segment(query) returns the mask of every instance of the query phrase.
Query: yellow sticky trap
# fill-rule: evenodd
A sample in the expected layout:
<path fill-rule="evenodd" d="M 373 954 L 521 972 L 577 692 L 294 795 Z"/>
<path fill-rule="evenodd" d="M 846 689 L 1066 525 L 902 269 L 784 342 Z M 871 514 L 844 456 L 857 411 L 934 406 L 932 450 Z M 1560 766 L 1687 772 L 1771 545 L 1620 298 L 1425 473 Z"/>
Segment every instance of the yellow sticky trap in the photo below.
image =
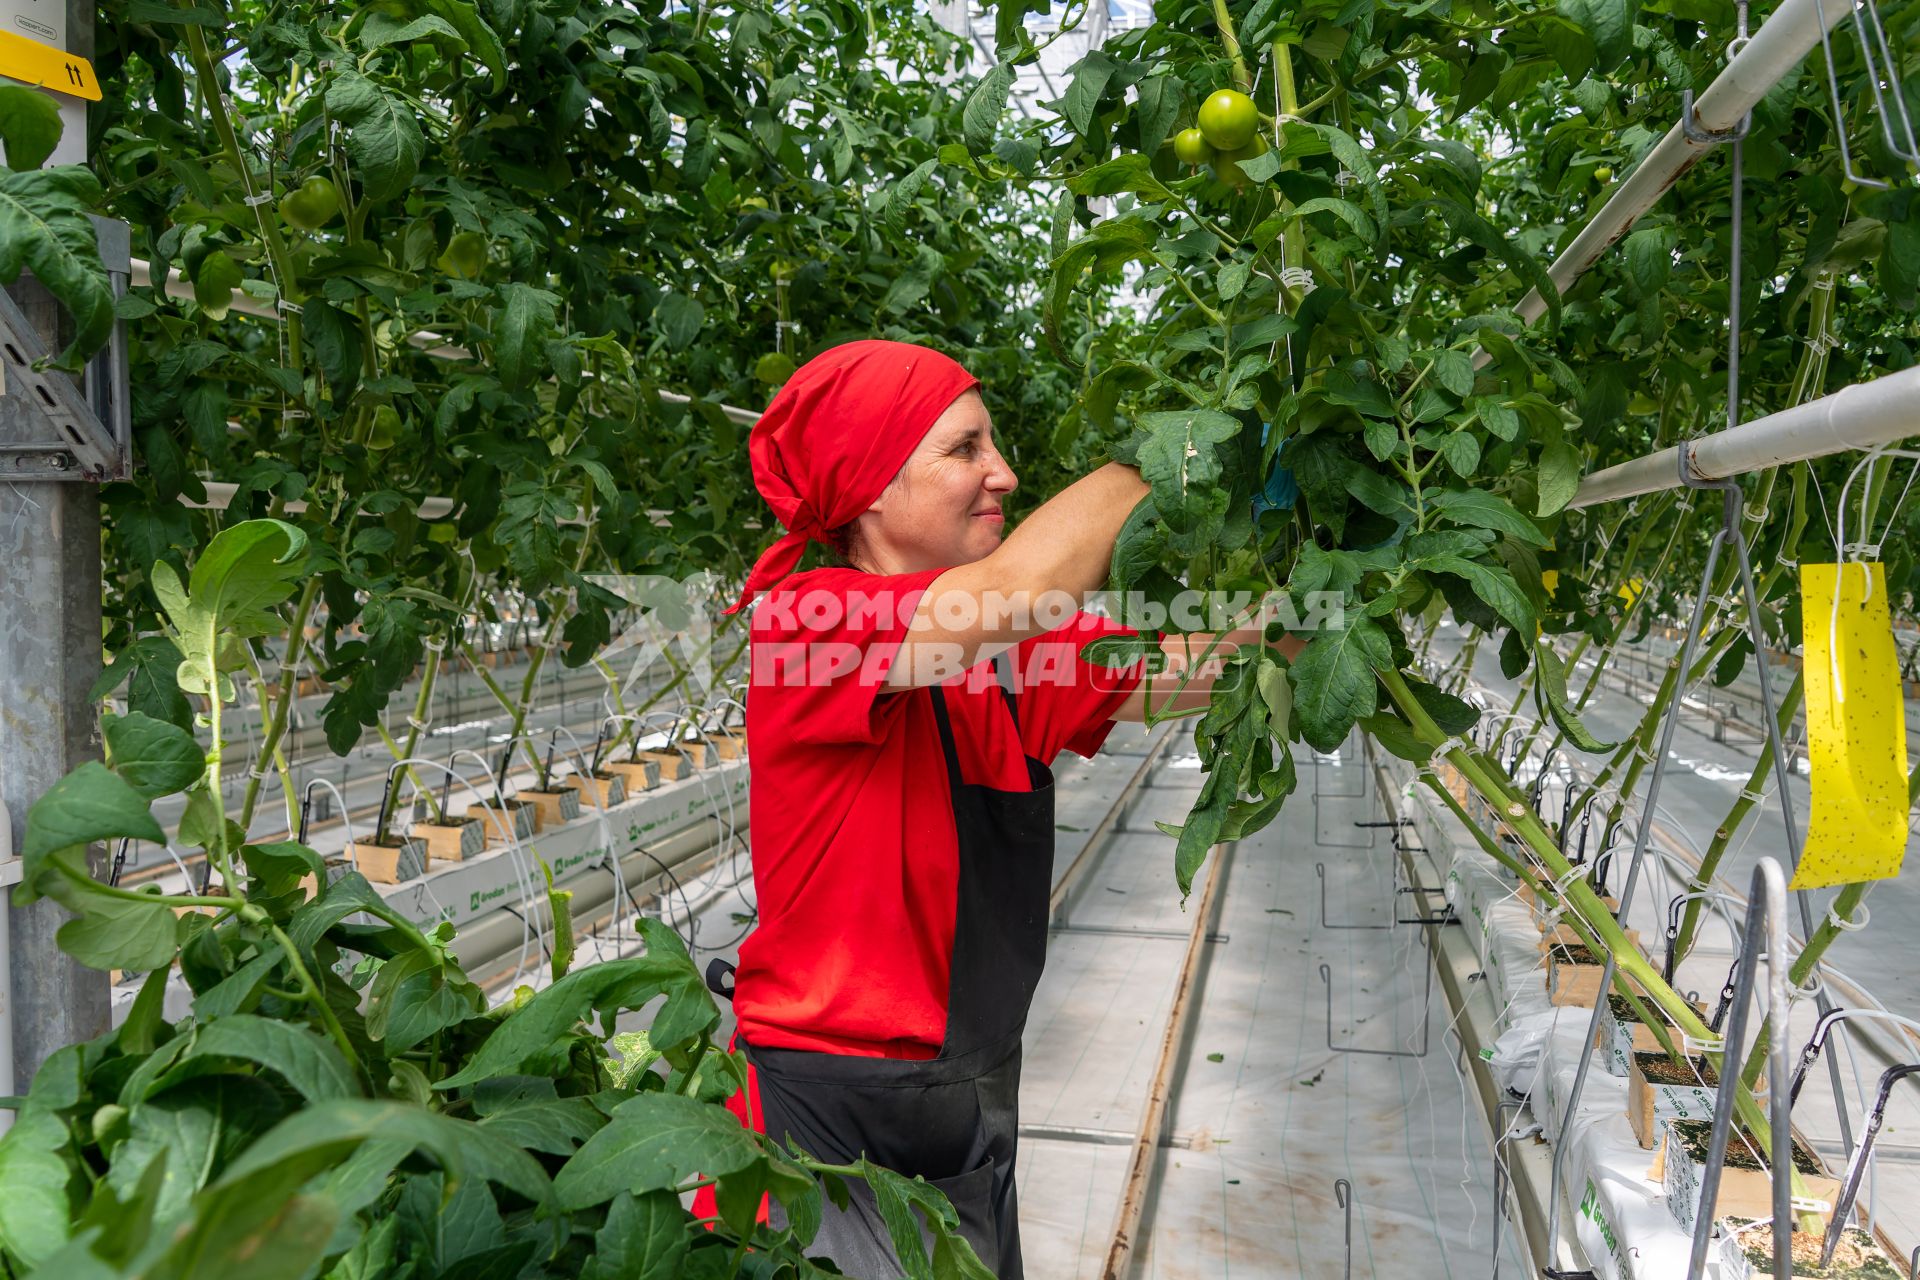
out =
<path fill-rule="evenodd" d="M 1908 839 L 1907 760 L 1903 694 L 1889 614 L 1883 564 L 1871 562 L 1801 565 L 1804 674 L 1811 779 L 1812 811 L 1802 857 L 1790 887 L 1797 890 L 1897 877 Z"/>

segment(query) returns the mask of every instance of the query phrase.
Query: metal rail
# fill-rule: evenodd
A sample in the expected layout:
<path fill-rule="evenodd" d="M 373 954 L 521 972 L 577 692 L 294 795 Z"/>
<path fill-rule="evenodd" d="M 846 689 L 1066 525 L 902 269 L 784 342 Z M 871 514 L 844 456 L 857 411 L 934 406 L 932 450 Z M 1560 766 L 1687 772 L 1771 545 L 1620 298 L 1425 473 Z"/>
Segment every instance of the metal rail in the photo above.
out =
<path fill-rule="evenodd" d="M 1774 85 L 1797 67 L 1821 41 L 1823 32 L 1837 25 L 1851 12 L 1850 5 L 1828 0 L 1785 0 L 1702 93 L 1691 101 L 1694 131 L 1688 132 L 1686 119 L 1675 123 L 1657 145 L 1626 176 L 1589 223 L 1548 268 L 1548 277 L 1562 294 L 1603 256 L 1684 174 L 1717 144 L 1711 135 L 1731 132 Z M 1515 309 L 1528 324 L 1547 311 L 1546 300 L 1537 290 L 1528 292 Z M 1478 364 L 1491 358 L 1482 353 Z"/>
<path fill-rule="evenodd" d="M 1681 451 L 1685 452 L 1694 474 L 1704 480 L 1721 480 L 1753 471 L 1844 452 L 1886 446 L 1920 433 L 1920 366 L 1863 383 L 1855 384 L 1825 397 L 1596 472 L 1583 479 L 1568 509 L 1578 509 L 1681 486 Z"/>
<path fill-rule="evenodd" d="M 1199 971 L 1226 864 L 1238 842 L 1216 845 L 1208 861 L 1207 879 L 1193 920 L 1144 1113 L 1134 1137 L 1132 1154 L 1101 1280 L 1124 1280 L 1129 1275 L 1169 1103 L 1174 1065 L 1184 1057 L 1192 998 L 1200 985 Z"/>

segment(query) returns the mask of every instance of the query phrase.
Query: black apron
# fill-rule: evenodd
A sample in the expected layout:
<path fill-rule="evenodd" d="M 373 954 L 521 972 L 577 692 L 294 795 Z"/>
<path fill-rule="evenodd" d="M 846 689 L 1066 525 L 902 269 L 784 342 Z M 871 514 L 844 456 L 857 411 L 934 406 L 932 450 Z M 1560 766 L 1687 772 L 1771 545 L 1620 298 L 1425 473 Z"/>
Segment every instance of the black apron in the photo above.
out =
<path fill-rule="evenodd" d="M 949 1197 L 959 1215 L 962 1234 L 999 1280 L 1022 1280 L 1015 1169 L 1022 1030 L 1045 961 L 1055 829 L 1053 779 L 1049 766 L 1025 756 L 1032 791 L 1015 792 L 964 783 L 943 691 L 931 690 L 948 776 L 958 838 L 959 872 L 945 1039 L 937 1057 L 917 1062 L 743 1045 L 756 1071 L 765 1132 L 779 1142 L 789 1136 L 815 1159 L 844 1164 L 862 1156 L 911 1177 L 920 1176 Z M 849 1181 L 850 1205 L 844 1213 L 826 1200 L 823 1225 L 807 1253 L 832 1259 L 845 1274 L 865 1280 L 892 1280 L 905 1275 L 871 1193 L 862 1182 Z M 1018 728 L 1016 699 L 1003 683 L 1009 710 Z M 785 1225 L 778 1202 L 771 1206 L 775 1226 Z"/>

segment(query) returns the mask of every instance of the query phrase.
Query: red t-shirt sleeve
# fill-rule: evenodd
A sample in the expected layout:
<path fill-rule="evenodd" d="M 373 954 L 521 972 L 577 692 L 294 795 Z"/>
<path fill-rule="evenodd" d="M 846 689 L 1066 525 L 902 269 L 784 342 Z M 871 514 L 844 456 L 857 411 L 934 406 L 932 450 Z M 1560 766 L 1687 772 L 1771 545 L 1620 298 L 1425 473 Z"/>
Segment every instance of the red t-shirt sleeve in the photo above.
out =
<path fill-rule="evenodd" d="M 1021 733 L 1026 752 L 1049 765 L 1065 748 L 1089 758 L 1095 755 L 1114 726 L 1113 715 L 1145 678 L 1144 664 L 1138 662 L 1117 669 L 1084 660 L 1079 651 L 1085 644 L 1106 635 L 1138 635 L 1137 630 L 1092 613 L 1080 612 L 1059 628 L 1022 642 L 1019 651 Z"/>
<path fill-rule="evenodd" d="M 778 687 L 777 704 L 793 741 L 820 745 L 881 743 L 904 702 L 897 692 L 889 693 L 885 677 L 910 626 L 921 594 L 944 570 L 934 569 L 901 575 L 876 575 L 850 569 L 828 568 L 793 575 L 759 601 L 752 617 L 753 685 Z"/>

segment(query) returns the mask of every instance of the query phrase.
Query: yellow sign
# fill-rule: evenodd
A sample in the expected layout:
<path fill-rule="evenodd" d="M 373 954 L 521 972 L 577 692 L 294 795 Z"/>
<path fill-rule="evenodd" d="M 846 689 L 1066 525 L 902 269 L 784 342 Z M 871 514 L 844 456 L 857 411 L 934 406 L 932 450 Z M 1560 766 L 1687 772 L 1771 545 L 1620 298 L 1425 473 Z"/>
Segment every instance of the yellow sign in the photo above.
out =
<path fill-rule="evenodd" d="M 1801 565 L 1804 673 L 1812 808 L 1804 850 L 1790 887 L 1797 890 L 1889 878 L 1899 873 L 1908 839 L 1907 760 L 1903 693 L 1889 613 L 1883 564 L 1871 562 Z"/>
<path fill-rule="evenodd" d="M 41 87 L 92 101 L 100 100 L 102 95 L 91 64 L 87 59 L 0 29 L 0 74 L 31 86 Z"/>

